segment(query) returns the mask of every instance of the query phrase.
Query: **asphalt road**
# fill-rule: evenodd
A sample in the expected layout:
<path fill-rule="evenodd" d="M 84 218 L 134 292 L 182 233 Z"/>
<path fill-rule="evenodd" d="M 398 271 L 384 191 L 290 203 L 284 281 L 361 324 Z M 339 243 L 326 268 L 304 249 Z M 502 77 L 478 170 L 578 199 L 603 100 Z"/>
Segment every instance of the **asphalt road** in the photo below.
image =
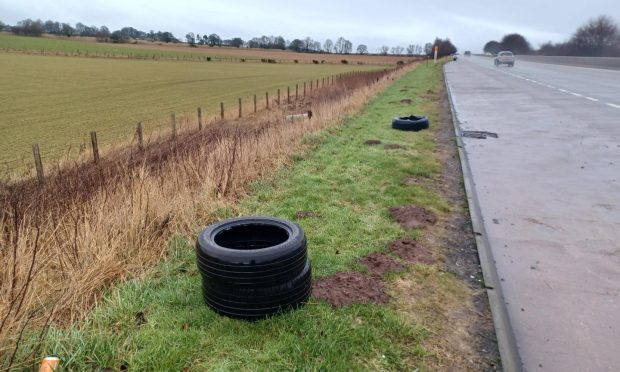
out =
<path fill-rule="evenodd" d="M 493 67 L 492 59 L 481 57 L 464 57 L 447 65 L 445 71 L 459 126 L 466 131 L 486 131 L 496 133 L 498 138 L 463 138 L 464 150 L 469 163 L 484 225 L 523 366 L 527 371 L 620 371 L 620 71 L 554 65 L 517 61 L 514 67 Z"/>

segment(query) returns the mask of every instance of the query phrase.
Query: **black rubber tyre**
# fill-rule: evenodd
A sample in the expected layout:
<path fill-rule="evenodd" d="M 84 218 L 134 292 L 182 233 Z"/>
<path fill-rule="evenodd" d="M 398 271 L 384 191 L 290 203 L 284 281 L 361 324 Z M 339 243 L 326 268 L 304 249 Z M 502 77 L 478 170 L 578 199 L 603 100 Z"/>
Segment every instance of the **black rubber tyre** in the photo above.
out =
<path fill-rule="evenodd" d="M 209 226 L 198 236 L 196 247 L 198 268 L 202 276 L 203 295 L 207 304 L 218 313 L 237 318 L 257 319 L 299 306 L 309 299 L 311 284 L 311 267 L 307 257 L 305 233 L 297 224 L 281 219 L 269 217 L 241 217 L 222 221 Z"/>
<path fill-rule="evenodd" d="M 409 131 L 417 131 L 429 128 L 429 119 L 425 116 L 416 116 L 412 115 L 407 117 L 397 117 L 392 120 L 392 128 L 395 129 Z"/>

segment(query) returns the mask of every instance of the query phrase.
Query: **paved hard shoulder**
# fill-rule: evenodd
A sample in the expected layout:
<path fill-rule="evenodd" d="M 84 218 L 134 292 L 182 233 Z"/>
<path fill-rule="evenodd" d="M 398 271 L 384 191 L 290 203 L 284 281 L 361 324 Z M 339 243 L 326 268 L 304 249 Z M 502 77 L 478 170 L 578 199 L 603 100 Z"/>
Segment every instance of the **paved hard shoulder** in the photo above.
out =
<path fill-rule="evenodd" d="M 477 133 L 492 133 L 498 136 L 473 136 L 462 138 L 487 238 L 505 299 L 507 311 L 525 370 L 578 371 L 610 371 L 620 367 L 620 316 L 620 198 L 620 129 L 618 122 L 620 95 L 608 87 L 620 85 L 620 74 L 602 75 L 593 69 L 572 70 L 565 66 L 548 74 L 549 65 L 535 64 L 495 67 L 492 60 L 472 57 L 447 64 L 446 73 L 460 129 Z M 593 71 L 589 77 L 584 70 Z M 544 66 L 538 72 L 536 65 Z"/>

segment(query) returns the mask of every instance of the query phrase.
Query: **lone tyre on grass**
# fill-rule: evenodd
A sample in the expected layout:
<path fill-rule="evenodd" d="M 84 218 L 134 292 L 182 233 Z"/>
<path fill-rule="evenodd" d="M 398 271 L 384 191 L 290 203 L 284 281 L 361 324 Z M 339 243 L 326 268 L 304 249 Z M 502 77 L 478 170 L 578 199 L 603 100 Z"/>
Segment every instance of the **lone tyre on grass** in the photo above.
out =
<path fill-rule="evenodd" d="M 401 117 L 397 117 L 392 120 L 392 127 L 393 129 L 409 131 L 417 131 L 429 128 L 429 119 L 425 116 L 420 116 L 410 115 L 412 116 Z"/>
<path fill-rule="evenodd" d="M 207 305 L 220 314 L 236 318 L 249 319 L 257 319 L 295 308 L 306 302 L 310 296 L 311 286 L 311 266 L 307 256 L 306 238 L 302 229 L 296 224 L 282 219 L 269 217 L 242 217 L 221 221 L 207 227 L 198 237 L 196 245 L 198 268 L 201 274 L 203 295 Z"/>

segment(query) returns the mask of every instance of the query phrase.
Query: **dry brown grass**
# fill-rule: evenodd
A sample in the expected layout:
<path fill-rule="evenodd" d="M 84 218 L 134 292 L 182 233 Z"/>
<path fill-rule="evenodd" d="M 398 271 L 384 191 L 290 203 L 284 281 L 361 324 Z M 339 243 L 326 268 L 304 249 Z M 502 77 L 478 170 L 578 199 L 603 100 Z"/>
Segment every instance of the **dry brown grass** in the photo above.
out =
<path fill-rule="evenodd" d="M 405 72 L 407 68 L 388 72 L 372 72 L 345 77 L 335 85 L 318 90 L 304 100 L 248 119 L 214 122 L 201 131 L 190 130 L 180 133 L 173 139 L 168 135 L 153 139 L 143 152 L 134 147 L 116 148 L 106 152 L 98 165 L 87 162 L 59 166 L 47 176 L 45 186 L 39 187 L 35 179 L 0 184 L 0 264 L 3 268 L 0 275 L 0 369 L 15 362 L 14 357 L 23 331 L 40 330 L 43 338 L 48 324 L 68 325 L 79 319 L 95 305 L 102 292 L 111 285 L 128 278 L 138 277 L 150 266 L 162 259 L 167 252 L 167 242 L 172 234 L 193 235 L 198 228 L 215 220 L 214 211 L 242 194 L 248 181 L 262 177 L 285 163 L 290 155 L 301 150 L 301 139 L 305 134 L 336 125 L 345 114 L 357 111 L 375 94 L 389 85 L 394 78 Z M 312 120 L 289 122 L 284 119 L 285 113 L 303 110 L 310 106 L 314 114 Z"/>

